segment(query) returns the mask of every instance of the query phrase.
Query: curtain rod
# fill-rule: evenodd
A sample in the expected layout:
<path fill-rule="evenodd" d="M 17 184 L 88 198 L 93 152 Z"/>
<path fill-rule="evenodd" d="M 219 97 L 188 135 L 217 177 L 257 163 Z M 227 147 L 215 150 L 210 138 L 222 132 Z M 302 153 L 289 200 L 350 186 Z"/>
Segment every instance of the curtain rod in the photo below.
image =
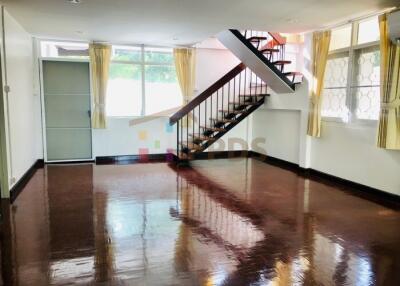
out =
<path fill-rule="evenodd" d="M 391 7 L 377 12 L 373 12 L 365 15 L 354 18 L 344 21 L 330 25 L 325 26 L 320 29 L 314 30 L 313 31 L 329 30 L 349 24 L 353 23 L 354 22 L 363 20 L 374 16 L 378 16 L 388 12 L 392 12 L 400 9 L 400 8 L 395 7 Z"/>

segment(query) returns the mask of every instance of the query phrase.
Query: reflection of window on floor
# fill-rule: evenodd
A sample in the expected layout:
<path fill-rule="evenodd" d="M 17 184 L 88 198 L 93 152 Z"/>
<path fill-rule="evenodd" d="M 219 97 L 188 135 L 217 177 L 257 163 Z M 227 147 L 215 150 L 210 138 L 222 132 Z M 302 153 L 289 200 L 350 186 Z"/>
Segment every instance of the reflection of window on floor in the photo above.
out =
<path fill-rule="evenodd" d="M 338 284 L 338 279 L 343 279 L 340 284 L 347 285 L 371 285 L 374 278 L 370 262 L 365 254 L 361 251 L 357 253 L 345 248 L 337 242 L 319 233 L 314 233 L 314 246 L 313 244 L 314 253 L 313 262 L 315 266 L 314 273 L 314 278 L 318 285 L 334 285 Z"/>
<path fill-rule="evenodd" d="M 379 116 L 380 102 L 380 62 L 379 39 L 379 28 L 377 16 L 362 21 L 358 21 L 348 25 L 332 30 L 332 34 L 329 55 L 325 74 L 322 107 L 322 116 L 326 118 L 336 118 L 346 122 L 353 120 L 377 120 Z"/>
<path fill-rule="evenodd" d="M 107 116 L 134 116 L 149 115 L 182 105 L 182 97 L 179 85 L 177 81 L 172 49 L 165 48 L 137 47 L 128 47 L 114 46 L 108 86 L 107 101 Z"/>

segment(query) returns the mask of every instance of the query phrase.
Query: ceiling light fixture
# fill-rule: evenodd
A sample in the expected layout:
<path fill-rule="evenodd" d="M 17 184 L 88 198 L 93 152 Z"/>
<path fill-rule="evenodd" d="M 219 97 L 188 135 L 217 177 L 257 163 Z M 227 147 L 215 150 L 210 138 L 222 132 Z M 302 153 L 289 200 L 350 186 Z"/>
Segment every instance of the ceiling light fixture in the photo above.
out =
<path fill-rule="evenodd" d="M 80 4 L 81 2 L 81 0 L 68 0 L 66 1 L 72 4 Z"/>

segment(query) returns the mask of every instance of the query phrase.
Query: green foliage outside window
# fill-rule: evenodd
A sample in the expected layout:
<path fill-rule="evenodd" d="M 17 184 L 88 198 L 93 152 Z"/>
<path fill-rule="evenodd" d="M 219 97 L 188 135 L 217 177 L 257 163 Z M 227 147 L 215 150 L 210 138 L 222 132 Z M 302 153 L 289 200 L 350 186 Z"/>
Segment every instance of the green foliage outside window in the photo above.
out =
<path fill-rule="evenodd" d="M 129 64 L 112 63 L 110 66 L 109 77 L 111 79 L 122 79 L 137 80 L 141 80 L 141 69 L 139 65 Z"/>
<path fill-rule="evenodd" d="M 156 83 L 154 82 L 165 83 L 173 83 L 177 82 L 175 67 L 171 66 L 170 66 L 169 66 L 147 65 L 145 68 L 146 72 L 145 77 L 146 82 L 151 82 Z"/>
<path fill-rule="evenodd" d="M 110 73 L 109 75 L 110 79 L 114 79 L 141 80 L 142 76 L 142 63 L 145 67 L 145 81 L 153 83 L 176 83 L 177 79 L 173 56 L 172 52 L 160 51 L 160 48 L 150 48 L 144 51 L 144 64 L 142 61 L 142 51 L 139 49 L 128 49 L 118 48 L 114 50 L 112 61 L 121 61 L 125 63 L 112 62 L 110 68 Z"/>
<path fill-rule="evenodd" d="M 173 64 L 174 59 L 172 53 L 168 53 L 154 52 L 146 51 L 145 54 L 145 62 L 148 63 L 148 62 L 155 63 L 162 63 Z"/>
<path fill-rule="evenodd" d="M 160 65 L 145 65 L 145 76 L 146 82 L 174 83 L 177 81 L 176 72 L 174 66 Z M 141 73 L 142 73 L 140 65 L 128 64 L 112 63 L 110 67 L 109 78 L 112 79 L 120 79 L 137 80 L 141 80 Z"/>

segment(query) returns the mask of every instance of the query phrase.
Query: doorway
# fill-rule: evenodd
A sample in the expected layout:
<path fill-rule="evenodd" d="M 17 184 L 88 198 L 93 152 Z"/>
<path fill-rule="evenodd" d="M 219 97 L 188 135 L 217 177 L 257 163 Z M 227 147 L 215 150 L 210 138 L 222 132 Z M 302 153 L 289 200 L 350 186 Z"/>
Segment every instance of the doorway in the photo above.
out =
<path fill-rule="evenodd" d="M 91 118 L 90 75 L 90 69 L 89 62 L 83 61 L 42 60 L 42 73 L 43 101 L 42 105 L 44 118 L 44 132 L 45 160 L 48 162 L 86 160 L 92 160 L 92 141 Z"/>

